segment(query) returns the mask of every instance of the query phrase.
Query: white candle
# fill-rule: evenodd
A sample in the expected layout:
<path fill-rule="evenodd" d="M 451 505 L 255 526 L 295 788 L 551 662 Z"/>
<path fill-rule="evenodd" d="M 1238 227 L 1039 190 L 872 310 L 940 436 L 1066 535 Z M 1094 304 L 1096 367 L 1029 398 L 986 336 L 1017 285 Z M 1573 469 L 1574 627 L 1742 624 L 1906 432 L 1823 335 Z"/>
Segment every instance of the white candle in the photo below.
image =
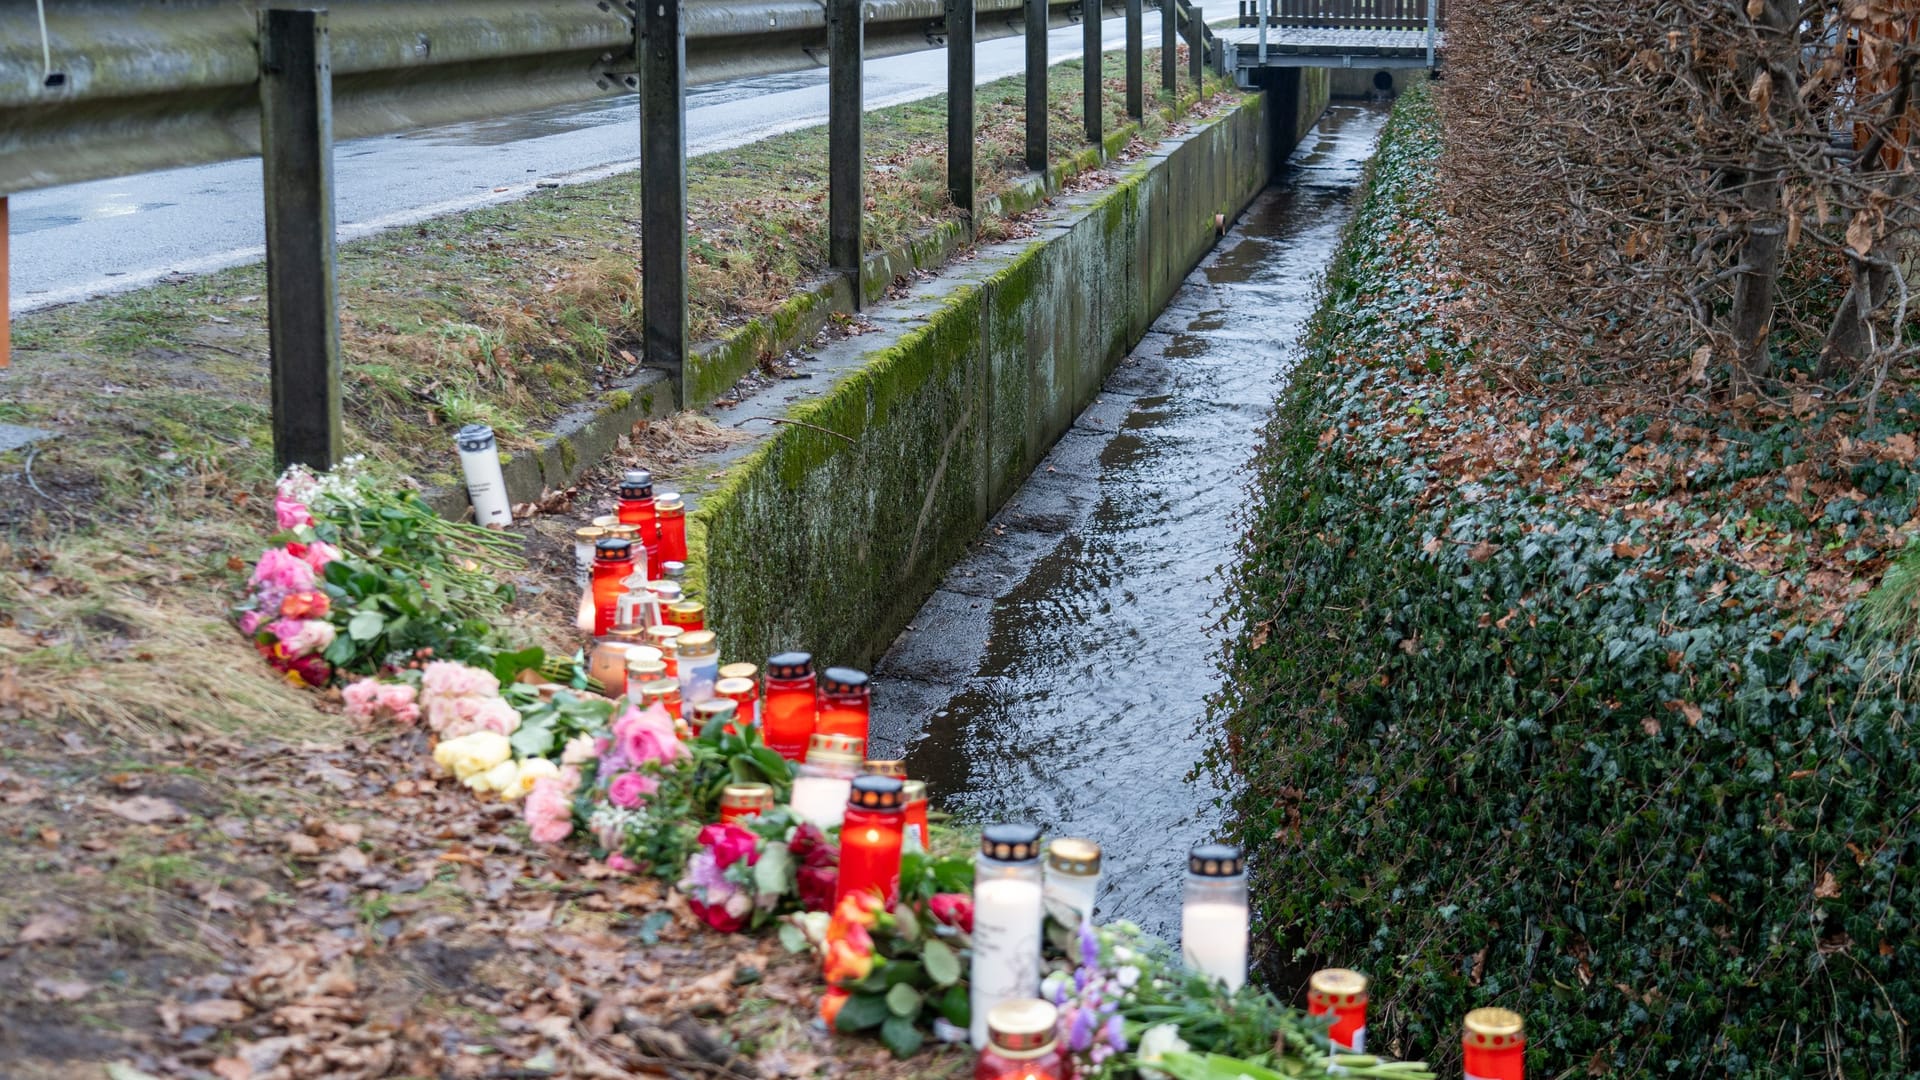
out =
<path fill-rule="evenodd" d="M 1095 904 L 1099 881 L 1098 875 L 1077 876 L 1053 872 L 1049 869 L 1045 885 L 1046 899 L 1056 918 L 1066 924 L 1075 925 L 1079 922 L 1091 920 Z M 1062 912 L 1072 916 L 1063 919 Z"/>
<path fill-rule="evenodd" d="M 461 428 L 455 437 L 464 476 L 478 525 L 498 527 L 512 524 L 512 514 L 493 431 L 488 425 L 470 424 Z"/>
<path fill-rule="evenodd" d="M 811 775 L 802 775 L 795 778 L 789 806 L 796 815 L 824 830 L 839 826 L 843 823 L 852 783 L 851 778 Z"/>
<path fill-rule="evenodd" d="M 1038 997 L 1040 984 L 1043 895 L 1041 883 L 1026 876 L 979 880 L 974 891 L 974 926 L 970 985 L 972 1013 L 971 1039 L 977 1049 L 987 1044 L 987 1014 L 992 1007 L 1004 1001 Z"/>
<path fill-rule="evenodd" d="M 1229 991 L 1238 991 L 1246 981 L 1249 925 L 1248 910 L 1244 905 L 1224 902 L 1190 902 L 1183 907 L 1181 938 L 1184 962 L 1188 968 L 1216 980 L 1224 981 Z"/>

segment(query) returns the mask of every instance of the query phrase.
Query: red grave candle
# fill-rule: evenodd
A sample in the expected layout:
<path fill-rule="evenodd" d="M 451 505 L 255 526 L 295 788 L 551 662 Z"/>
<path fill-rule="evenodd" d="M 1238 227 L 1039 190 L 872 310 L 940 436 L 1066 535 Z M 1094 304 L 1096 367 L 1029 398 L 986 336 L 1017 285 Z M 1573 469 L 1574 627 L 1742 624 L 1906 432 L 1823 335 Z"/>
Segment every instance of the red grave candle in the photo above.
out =
<path fill-rule="evenodd" d="M 903 843 L 904 797 L 902 781 L 889 777 L 863 776 L 854 779 L 841 832 L 841 857 L 835 901 L 862 891 L 878 893 L 889 906 L 898 898 Z"/>
<path fill-rule="evenodd" d="M 1329 1037 L 1334 1049 L 1357 1054 L 1365 1052 L 1367 991 L 1368 982 L 1363 974 L 1343 968 L 1317 970 L 1310 978 L 1308 996 L 1308 1013 L 1313 1016 L 1327 1016 L 1331 1018 Z"/>
<path fill-rule="evenodd" d="M 651 578 L 664 576 L 664 565 L 669 562 L 686 563 L 688 555 L 684 500 L 678 493 L 662 492 L 654 504 L 659 541 L 649 545 Z"/>
<path fill-rule="evenodd" d="M 777 655 L 769 659 L 762 713 L 763 737 L 767 746 L 790 761 L 803 760 L 816 723 L 816 678 L 810 653 L 790 652 Z"/>
<path fill-rule="evenodd" d="M 617 518 L 621 524 L 640 526 L 640 537 L 643 542 L 651 540 L 654 532 L 655 516 L 655 503 L 650 472 L 643 469 L 626 470 L 618 489 Z"/>
<path fill-rule="evenodd" d="M 821 682 L 819 711 L 816 726 L 817 732 L 842 735 L 867 740 L 870 709 L 870 683 L 866 674 L 851 668 L 833 667 L 825 670 Z"/>
<path fill-rule="evenodd" d="M 1068 1075 L 1067 1063 L 1057 1047 L 1058 1013 L 1054 1006 L 1041 999 L 1015 999 L 1002 1002 L 989 1010 L 986 1022 L 989 1040 L 976 1060 L 973 1080 L 1064 1080 Z"/>
<path fill-rule="evenodd" d="M 905 834 L 917 842 L 921 851 L 930 851 L 929 817 L 929 801 L 924 780 L 905 780 L 904 785 L 905 811 Z"/>
<path fill-rule="evenodd" d="M 1465 1080 L 1524 1080 L 1524 1057 L 1525 1043 L 1522 1017 L 1516 1013 L 1502 1008 L 1481 1008 L 1469 1012 L 1464 1019 L 1463 1043 Z"/>
<path fill-rule="evenodd" d="M 633 558 L 630 543 L 623 539 L 609 538 L 600 540 L 596 543 L 591 585 L 594 614 L 593 632 L 595 636 L 604 636 L 615 625 L 619 595 L 624 591 L 623 580 L 633 571 Z"/>

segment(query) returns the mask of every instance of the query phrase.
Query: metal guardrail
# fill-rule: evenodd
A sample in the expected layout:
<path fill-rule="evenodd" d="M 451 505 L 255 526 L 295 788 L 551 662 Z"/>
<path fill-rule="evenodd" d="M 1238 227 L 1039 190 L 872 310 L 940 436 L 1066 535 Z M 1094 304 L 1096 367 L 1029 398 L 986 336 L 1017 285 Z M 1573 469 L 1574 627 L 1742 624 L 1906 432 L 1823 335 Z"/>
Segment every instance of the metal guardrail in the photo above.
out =
<path fill-rule="evenodd" d="M 257 0 L 47 0 L 43 37 L 36 0 L 0 0 L 0 196 L 67 183 L 250 156 L 260 152 L 259 41 Z M 332 0 L 328 2 L 334 136 L 354 138 L 503 115 L 634 91 L 638 85 L 631 0 Z M 819 0 L 758 0 L 743 4 L 690 0 L 683 6 L 689 84 L 826 66 L 827 10 Z M 880 58 L 944 43 L 945 0 L 865 0 L 864 55 Z M 976 0 L 978 39 L 1022 33 L 1024 0 Z M 1051 25 L 1064 25 L 1082 0 L 1047 0 Z"/>

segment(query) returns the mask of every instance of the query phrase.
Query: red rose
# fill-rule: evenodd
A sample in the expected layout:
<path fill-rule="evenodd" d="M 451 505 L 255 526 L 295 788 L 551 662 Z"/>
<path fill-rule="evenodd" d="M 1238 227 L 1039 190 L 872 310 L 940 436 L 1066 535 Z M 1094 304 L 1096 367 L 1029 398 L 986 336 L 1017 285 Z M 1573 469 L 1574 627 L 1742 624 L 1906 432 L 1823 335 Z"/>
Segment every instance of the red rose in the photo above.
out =
<path fill-rule="evenodd" d="M 833 866 L 821 867 L 802 864 L 796 871 L 796 878 L 798 897 L 806 910 L 818 912 L 832 910 L 838 879 L 838 868 Z"/>
<path fill-rule="evenodd" d="M 702 845 L 713 850 L 718 867 L 723 870 L 744 859 L 748 865 L 754 865 L 758 859 L 757 838 L 754 833 L 732 822 L 705 826 L 698 835 L 697 840 Z"/>
<path fill-rule="evenodd" d="M 839 849 L 815 824 L 807 823 L 797 827 L 789 846 L 791 854 L 800 865 L 817 869 L 835 867 L 839 865 Z"/>
<path fill-rule="evenodd" d="M 948 893 L 934 895 L 928 903 L 935 918 L 945 925 L 958 929 L 964 933 L 971 934 L 973 927 L 973 904 L 970 896 L 958 893 Z"/>
<path fill-rule="evenodd" d="M 708 925 L 714 930 L 725 933 L 734 933 L 743 929 L 747 924 L 751 909 L 745 914 L 737 916 L 731 914 L 720 904 L 708 905 L 696 899 L 688 899 L 689 908 Z"/>

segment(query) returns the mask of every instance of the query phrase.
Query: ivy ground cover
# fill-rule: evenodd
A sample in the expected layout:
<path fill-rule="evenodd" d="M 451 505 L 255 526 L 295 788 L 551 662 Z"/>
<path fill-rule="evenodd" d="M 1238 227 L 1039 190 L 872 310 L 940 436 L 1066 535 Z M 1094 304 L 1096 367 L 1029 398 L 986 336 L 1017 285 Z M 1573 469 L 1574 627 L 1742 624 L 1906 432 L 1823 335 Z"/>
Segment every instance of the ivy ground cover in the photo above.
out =
<path fill-rule="evenodd" d="M 1517 1009 L 1529 1022 L 1529 1073 L 1554 1076 L 1895 1075 L 1910 1070 L 1920 997 L 1913 932 L 1920 899 L 1920 759 L 1903 678 L 1912 661 L 1911 569 L 1898 554 L 1914 526 L 1913 395 L 1893 390 L 1872 421 L 1802 394 L 1778 405 L 1676 408 L 1654 364 L 1645 395 L 1506 385 L 1449 318 L 1462 289 L 1437 256 L 1446 214 L 1426 194 L 1444 145 L 1433 104 L 1417 89 L 1398 103 L 1297 373 L 1254 465 L 1258 495 L 1244 522 L 1244 563 L 1229 613 L 1245 628 L 1229 651 L 1216 764 L 1237 774 L 1237 829 L 1258 870 L 1257 913 L 1268 972 L 1283 983 L 1331 960 L 1374 976 L 1370 1045 L 1422 1048 L 1444 1073 L 1463 1012 L 1487 1004 Z"/>

